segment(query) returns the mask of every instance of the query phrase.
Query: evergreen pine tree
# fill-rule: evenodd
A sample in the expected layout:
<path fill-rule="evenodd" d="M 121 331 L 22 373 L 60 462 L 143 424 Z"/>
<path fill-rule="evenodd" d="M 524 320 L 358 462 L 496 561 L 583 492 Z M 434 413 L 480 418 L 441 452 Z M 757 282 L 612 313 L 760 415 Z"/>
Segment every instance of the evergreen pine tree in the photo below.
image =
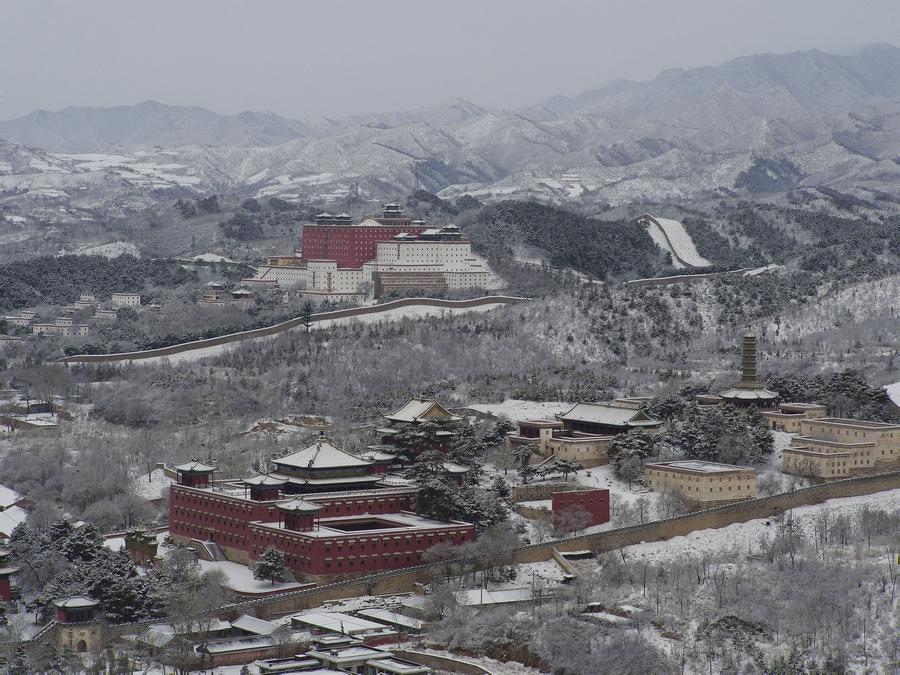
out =
<path fill-rule="evenodd" d="M 273 585 L 277 581 L 283 581 L 287 572 L 285 564 L 284 553 L 269 545 L 260 556 L 256 563 L 254 570 L 254 578 L 261 580 L 269 580 Z"/>

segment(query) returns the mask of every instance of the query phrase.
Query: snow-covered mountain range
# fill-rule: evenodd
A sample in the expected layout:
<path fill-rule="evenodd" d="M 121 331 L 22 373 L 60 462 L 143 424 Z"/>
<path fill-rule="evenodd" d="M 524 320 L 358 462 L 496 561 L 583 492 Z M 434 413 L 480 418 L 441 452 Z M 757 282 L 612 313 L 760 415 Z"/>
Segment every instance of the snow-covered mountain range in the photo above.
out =
<path fill-rule="evenodd" d="M 129 209 L 176 196 L 219 192 L 325 201 L 343 196 L 355 184 L 362 196 L 377 199 L 409 193 L 417 184 L 448 198 L 468 193 L 487 200 L 509 196 L 613 204 L 788 190 L 797 186 L 826 186 L 867 198 L 900 192 L 900 48 L 876 43 L 849 57 L 816 51 L 742 57 L 716 67 L 666 71 L 648 82 L 618 81 L 572 98 L 559 96 L 520 110 L 489 110 L 456 98 L 419 110 L 294 121 L 271 113 L 216 114 L 202 108 L 169 106 L 153 102 L 110 108 L 70 108 L 57 112 L 40 111 L 0 124 L 0 219 L 38 213 L 109 208 Z"/>

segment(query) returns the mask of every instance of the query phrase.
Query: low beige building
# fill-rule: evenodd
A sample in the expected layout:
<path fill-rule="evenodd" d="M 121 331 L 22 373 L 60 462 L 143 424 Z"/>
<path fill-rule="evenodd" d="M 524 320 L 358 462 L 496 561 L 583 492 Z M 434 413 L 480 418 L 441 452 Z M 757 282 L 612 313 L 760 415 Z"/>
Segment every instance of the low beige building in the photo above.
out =
<path fill-rule="evenodd" d="M 753 468 L 695 460 L 677 460 L 644 464 L 644 477 L 651 490 L 662 493 L 671 491 L 678 492 L 690 505 L 711 506 L 752 498 L 757 495 L 757 476 Z"/>
<path fill-rule="evenodd" d="M 56 335 L 64 337 L 82 337 L 88 335 L 89 330 L 89 326 L 82 324 L 75 324 L 71 317 L 59 317 L 51 324 L 38 324 L 36 323 L 32 325 L 32 333 L 35 335 Z"/>
<path fill-rule="evenodd" d="M 506 440 L 507 450 L 511 451 L 518 447 L 528 444 L 534 445 L 535 454 L 531 459 L 531 463 L 539 463 L 551 457 L 576 461 L 586 468 L 607 464 L 609 462 L 607 450 L 615 436 L 584 433 L 566 429 L 563 422 L 558 420 L 528 420 L 518 422 L 518 431 L 508 434 Z"/>
<path fill-rule="evenodd" d="M 827 416 L 827 409 L 826 405 L 794 402 L 780 403 L 777 410 L 765 410 L 760 413 L 766 419 L 771 429 L 793 433 L 801 433 L 801 420 L 823 418 Z"/>
<path fill-rule="evenodd" d="M 119 308 L 119 307 L 140 308 L 141 302 L 141 296 L 139 293 L 121 292 L 114 292 L 111 296 L 110 304 L 114 307 Z"/>
<path fill-rule="evenodd" d="M 787 472 L 814 478 L 839 478 L 879 471 L 894 469 L 900 467 L 900 424 L 838 418 L 822 418 L 800 420 L 800 435 L 791 439 L 791 445 L 783 450 L 782 457 L 783 469 Z"/>

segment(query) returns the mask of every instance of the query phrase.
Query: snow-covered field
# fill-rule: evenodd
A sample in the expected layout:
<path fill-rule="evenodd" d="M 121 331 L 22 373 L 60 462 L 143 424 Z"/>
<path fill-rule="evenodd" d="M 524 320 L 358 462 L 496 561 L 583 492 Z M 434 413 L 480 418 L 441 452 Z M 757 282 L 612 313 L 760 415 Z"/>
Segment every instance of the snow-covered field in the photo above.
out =
<path fill-rule="evenodd" d="M 900 407 L 900 382 L 895 382 L 885 387 L 886 392 L 889 398 L 892 402 L 896 406 Z"/>
<path fill-rule="evenodd" d="M 311 330 L 320 330 L 353 323 L 375 323 L 381 321 L 393 321 L 405 319 L 420 319 L 432 316 L 441 316 L 488 311 L 506 306 L 504 303 L 492 303 L 475 307 L 459 308 L 416 306 L 409 306 L 393 308 L 378 313 L 324 320 L 312 324 Z M 277 338 L 276 334 L 207 347 L 203 347 L 172 355 L 133 360 L 131 363 L 153 365 L 165 362 L 172 364 L 195 361 L 208 357 L 217 356 L 239 347 L 247 342 L 259 340 L 271 340 Z M 290 330 L 305 330 L 304 326 L 298 326 Z"/>
<path fill-rule="evenodd" d="M 132 479 L 132 486 L 135 494 L 143 498 L 151 501 L 161 499 L 165 492 L 172 483 L 172 479 L 166 477 L 162 469 L 155 469 L 148 474 L 140 474 Z"/>
<path fill-rule="evenodd" d="M 226 585 L 231 589 L 239 593 L 256 593 L 276 591 L 286 591 L 298 588 L 303 585 L 295 582 L 287 583 L 273 583 L 255 579 L 251 568 L 235 562 L 227 561 L 208 561 L 200 559 L 199 564 L 204 572 L 215 570 L 223 572 L 227 579 Z"/>
<path fill-rule="evenodd" d="M 694 242 L 681 223 L 676 220 L 654 217 L 656 222 L 648 220 L 648 232 L 655 243 L 663 250 L 672 253 L 672 265 L 678 269 L 686 267 L 676 256 L 692 267 L 703 267 L 712 264 L 697 252 Z"/>
<path fill-rule="evenodd" d="M 735 550 L 743 555 L 758 552 L 760 537 L 770 536 L 774 530 L 771 519 L 758 519 L 717 529 L 698 530 L 687 535 L 663 541 L 635 545 L 625 549 L 626 556 L 654 561 L 672 560 L 680 555 L 727 550 Z M 900 488 L 870 495 L 828 500 L 820 504 L 798 507 L 790 512 L 796 524 L 808 538 L 812 537 L 815 516 L 823 511 L 829 511 L 832 515 L 853 513 L 865 506 L 893 511 L 900 510 Z"/>

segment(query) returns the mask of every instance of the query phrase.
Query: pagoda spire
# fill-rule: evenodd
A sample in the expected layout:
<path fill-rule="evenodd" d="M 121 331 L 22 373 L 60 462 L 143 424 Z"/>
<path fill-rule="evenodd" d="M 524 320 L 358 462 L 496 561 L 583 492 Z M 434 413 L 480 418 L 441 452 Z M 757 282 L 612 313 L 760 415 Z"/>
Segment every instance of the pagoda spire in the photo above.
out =
<path fill-rule="evenodd" d="M 741 361 L 742 373 L 739 388 L 746 389 L 755 389 L 760 387 L 757 372 L 757 343 L 756 338 L 753 334 L 749 325 L 748 325 L 742 341 L 742 356 Z"/>

